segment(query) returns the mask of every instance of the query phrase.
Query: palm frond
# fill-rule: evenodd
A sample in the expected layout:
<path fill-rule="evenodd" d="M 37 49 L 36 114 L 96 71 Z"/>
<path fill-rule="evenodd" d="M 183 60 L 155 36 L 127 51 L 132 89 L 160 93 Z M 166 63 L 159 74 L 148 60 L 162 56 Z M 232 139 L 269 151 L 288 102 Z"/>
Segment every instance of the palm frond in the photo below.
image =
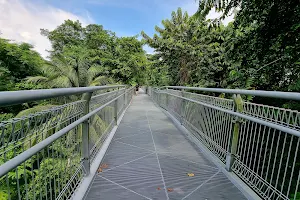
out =
<path fill-rule="evenodd" d="M 58 76 L 58 77 L 50 81 L 49 82 L 49 86 L 56 88 L 64 88 L 73 87 L 72 83 L 68 77 L 66 76 Z"/>
<path fill-rule="evenodd" d="M 32 77 L 28 77 L 25 79 L 26 83 L 31 83 L 35 84 L 40 83 L 45 83 L 49 81 L 49 78 L 48 77 L 40 76 L 36 76 Z"/>
<path fill-rule="evenodd" d="M 95 77 L 99 76 L 99 73 L 100 75 L 103 71 L 102 67 L 98 65 L 97 66 L 93 66 L 88 69 L 87 75 L 88 79 L 88 83 L 91 83 Z"/>
<path fill-rule="evenodd" d="M 93 119 L 92 117 L 91 125 L 95 127 L 95 128 L 99 130 L 99 132 L 103 133 L 106 129 L 108 125 L 97 115 L 94 115 Z"/>
<path fill-rule="evenodd" d="M 68 63 L 65 58 L 64 58 L 60 56 L 55 59 L 53 64 L 52 65 L 52 70 L 56 71 L 56 77 L 61 76 L 69 77 L 68 78 L 74 87 L 78 87 L 79 85 L 78 75 L 76 72 L 76 71 L 73 66 Z"/>
<path fill-rule="evenodd" d="M 90 84 L 90 86 L 94 86 L 105 85 L 113 82 L 112 78 L 109 78 L 105 76 L 98 76 L 100 77 L 96 77 Z"/>
<path fill-rule="evenodd" d="M 90 63 L 88 62 L 86 58 L 79 58 L 77 65 L 77 69 L 78 75 L 79 84 L 80 86 L 84 86 L 88 85 L 88 70 L 90 67 Z"/>
<path fill-rule="evenodd" d="M 95 144 L 97 140 L 98 141 L 99 140 L 102 134 L 102 132 L 101 132 L 97 130 L 96 130 L 94 126 L 90 126 L 89 129 L 89 133 L 90 141 L 94 141 L 91 143 Z"/>

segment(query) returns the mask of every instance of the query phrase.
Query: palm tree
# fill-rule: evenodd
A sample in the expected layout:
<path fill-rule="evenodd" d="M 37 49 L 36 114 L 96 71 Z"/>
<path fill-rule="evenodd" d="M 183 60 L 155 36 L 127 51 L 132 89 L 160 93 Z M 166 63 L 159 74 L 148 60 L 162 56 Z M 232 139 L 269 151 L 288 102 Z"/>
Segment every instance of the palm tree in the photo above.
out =
<path fill-rule="evenodd" d="M 65 48 L 63 54 L 52 57 L 51 61 L 46 62 L 42 70 L 43 75 L 26 78 L 26 81 L 30 83 L 41 83 L 50 88 L 84 87 L 89 86 L 94 86 L 105 85 L 113 82 L 112 78 L 107 77 L 102 75 L 103 71 L 100 65 L 92 61 L 89 56 L 90 55 L 87 49 L 76 46 L 76 47 Z M 44 113 L 48 111 L 51 112 L 49 109 L 59 108 L 54 104 L 66 103 L 66 100 L 73 102 L 79 100 L 80 97 L 76 96 L 64 97 L 56 102 L 44 105 L 42 104 L 33 107 L 20 112 L 17 116 L 19 118 L 23 118 L 34 113 Z M 108 125 L 98 114 L 92 117 L 90 127 L 91 137 L 95 140 L 103 134 L 108 126 Z M 46 128 L 52 126 L 49 122 L 40 125 L 44 127 L 40 132 L 44 139 L 64 127 L 66 124 L 58 120 L 56 128 Z M 60 118 L 60 114 L 56 116 L 51 116 L 47 121 L 55 120 Z M 106 107 L 103 112 L 108 112 L 113 113 L 110 107 Z M 67 115 L 68 110 L 62 110 L 61 116 Z M 40 142 L 38 139 L 34 144 Z"/>
<path fill-rule="evenodd" d="M 48 87 L 53 88 L 80 87 L 93 86 L 103 85 L 107 84 L 112 83 L 112 79 L 102 75 L 103 71 L 100 65 L 92 61 L 89 57 L 89 51 L 85 48 L 74 46 L 64 50 L 63 54 L 57 56 L 52 57 L 51 61 L 46 62 L 42 70 L 43 75 L 31 77 L 27 77 L 26 81 L 32 83 L 40 83 L 44 84 Z"/>
<path fill-rule="evenodd" d="M 162 54 L 162 58 L 165 56 L 172 57 L 172 63 L 168 63 L 170 67 L 170 72 L 174 76 L 178 77 L 179 80 L 176 80 L 180 85 L 187 84 L 191 77 L 190 70 L 192 66 L 189 62 L 191 58 L 190 59 L 191 46 L 187 46 L 186 41 L 191 41 L 191 35 L 189 31 L 192 23 L 192 18 L 189 17 L 187 12 L 182 12 L 182 8 L 178 8 L 177 11 L 173 11 L 172 14 L 171 19 L 162 20 L 163 29 L 157 26 L 156 25 L 155 29 L 160 35 L 154 34 L 153 39 L 149 37 L 146 33 L 142 32 L 142 35 L 147 43 L 153 48 L 155 48 L 157 52 L 168 52 L 167 55 Z M 169 47 L 165 50 L 166 43 Z M 172 52 L 179 52 L 176 55 Z M 186 45 L 182 45 L 183 42 Z"/>

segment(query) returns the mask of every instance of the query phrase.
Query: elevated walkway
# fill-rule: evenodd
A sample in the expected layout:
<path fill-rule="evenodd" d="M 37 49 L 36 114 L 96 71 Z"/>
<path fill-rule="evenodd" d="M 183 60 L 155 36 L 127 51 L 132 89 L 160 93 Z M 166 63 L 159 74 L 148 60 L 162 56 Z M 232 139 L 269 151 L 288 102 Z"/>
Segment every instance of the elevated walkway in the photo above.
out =
<path fill-rule="evenodd" d="M 154 104 L 148 95 L 140 94 L 134 97 L 130 106 L 127 110 L 102 161 L 86 194 L 85 199 L 88 200 L 104 199 L 108 200 L 128 199 L 132 200 L 145 199 L 175 199 L 213 200 L 222 199 L 239 200 L 246 199 L 244 196 L 213 162 L 206 158 L 199 148 L 191 142 L 182 132 L 178 130 L 167 116 L 157 107 Z"/>
<path fill-rule="evenodd" d="M 240 199 L 260 200 L 258 199 L 295 200 L 300 198 L 300 156 L 299 152 L 300 138 L 300 111 L 254 103 L 244 100 L 245 95 L 293 101 L 300 101 L 300 93 L 212 88 L 202 88 L 178 86 L 167 86 L 159 88 L 147 87 L 147 94 L 134 95 L 135 87 L 127 87 L 120 84 L 110 86 L 103 86 L 22 91 L 0 92 L 0 106 L 6 106 L 56 98 L 66 97 L 71 101 L 61 105 L 63 99 L 54 100 L 58 105 L 22 116 L 0 121 L 0 199 L 50 199 L 54 200 L 110 199 L 114 200 L 123 199 L 193 199 L 197 200 Z"/>

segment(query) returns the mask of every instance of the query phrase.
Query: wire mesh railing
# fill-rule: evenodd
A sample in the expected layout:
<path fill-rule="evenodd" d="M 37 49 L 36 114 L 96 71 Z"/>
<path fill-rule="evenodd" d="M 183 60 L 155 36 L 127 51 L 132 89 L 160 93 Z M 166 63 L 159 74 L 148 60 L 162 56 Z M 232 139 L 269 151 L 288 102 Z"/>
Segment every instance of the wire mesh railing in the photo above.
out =
<path fill-rule="evenodd" d="M 5 121 L 0 122 L 0 157 L 6 157 L 11 154 L 9 159 L 13 158 L 22 152 L 17 149 L 27 149 L 43 140 L 57 131 L 70 124 L 72 120 L 80 118 L 82 116 L 85 103 L 85 101 L 77 101 L 75 102 L 66 104 L 59 106 L 53 106 L 47 110 L 43 110 L 39 112 L 31 113 L 27 115 Z"/>
<path fill-rule="evenodd" d="M 192 135 L 195 140 L 199 141 L 222 162 L 227 170 L 231 171 L 237 175 L 263 199 L 282 199 L 287 200 L 291 199 L 296 200 L 300 199 L 300 154 L 299 152 L 300 134 L 299 130 L 300 116 L 298 111 L 247 102 L 244 102 L 239 94 L 248 94 L 246 90 L 228 90 L 228 93 L 232 94 L 236 93 L 232 99 L 221 98 L 213 96 L 198 94 L 186 91 L 197 90 L 216 93 L 220 92 L 227 93 L 226 89 L 200 88 L 172 87 L 167 87 L 164 89 L 152 88 L 148 88 L 148 93 L 157 104 L 166 110 L 180 122 Z M 257 91 L 257 93 L 250 91 L 249 95 L 289 99 L 299 99 L 300 94 L 292 93 Z"/>
<path fill-rule="evenodd" d="M 101 147 L 107 136 L 115 125 L 118 118 L 130 102 L 134 90 L 131 88 L 127 89 L 123 86 L 101 86 L 103 87 L 79 88 L 77 90 L 69 89 L 52 89 L 52 96 L 42 90 L 32 92 L 37 94 L 36 100 L 41 100 L 41 94 L 45 98 L 55 98 L 62 95 L 83 94 L 82 100 L 58 106 L 49 106 L 48 109 L 38 112 L 11 119 L 0 123 L 0 199 L 6 199 L 10 200 L 21 199 L 69 199 L 80 183 L 85 175 L 88 175 L 90 166 Z M 15 102 L 23 102 L 35 100 L 34 95 L 29 97 L 17 94 L 24 94 L 24 90 L 23 92 L 0 93 L 0 99 L 13 98 Z M 102 90 L 104 93 L 92 96 L 92 92 Z M 4 105 L 9 105 L 9 102 L 1 101 Z M 114 91 L 106 92 L 109 89 L 115 89 Z"/>

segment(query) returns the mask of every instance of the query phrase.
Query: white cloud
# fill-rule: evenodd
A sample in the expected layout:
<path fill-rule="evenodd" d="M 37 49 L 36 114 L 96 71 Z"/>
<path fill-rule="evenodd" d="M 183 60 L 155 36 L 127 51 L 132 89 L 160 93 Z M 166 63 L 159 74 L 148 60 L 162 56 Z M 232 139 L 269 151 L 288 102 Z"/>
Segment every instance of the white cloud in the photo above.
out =
<path fill-rule="evenodd" d="M 214 7 L 208 14 L 206 18 L 209 19 L 214 19 L 219 18 L 222 14 L 223 13 L 216 12 Z M 227 25 L 228 23 L 233 21 L 234 19 L 234 14 L 233 14 L 229 16 L 228 16 L 223 20 L 222 21 L 224 25 Z"/>
<path fill-rule="evenodd" d="M 189 2 L 184 4 L 181 6 L 183 11 L 187 11 L 190 16 L 196 13 L 196 12 L 198 8 L 199 3 L 198 2 L 194 0 L 190 0 Z"/>
<path fill-rule="evenodd" d="M 84 26 L 92 22 L 91 16 L 82 17 L 71 13 L 48 5 L 43 4 L 34 4 L 28 1 L 22 0 L 0 0 L 0 27 L 1 37 L 13 40 L 17 42 L 26 42 L 34 45 L 36 51 L 38 51 L 45 59 L 49 53 L 45 50 L 50 50 L 51 46 L 50 41 L 39 33 L 41 28 L 52 30 L 62 23 L 68 19 L 75 20 L 79 20 Z"/>
<path fill-rule="evenodd" d="M 149 47 L 151 46 L 145 45 L 143 46 L 144 52 L 145 50 L 147 54 L 154 54 L 154 50 L 156 49 Z"/>
<path fill-rule="evenodd" d="M 182 3 L 181 7 L 183 11 L 187 11 L 190 16 L 196 13 L 197 10 L 199 5 L 199 2 L 194 0 L 185 0 L 187 1 L 182 1 Z M 208 14 L 206 18 L 207 19 L 213 19 L 217 18 L 221 16 L 221 13 L 215 11 L 214 7 Z M 222 21 L 225 26 L 226 25 L 230 22 L 234 20 L 234 15 L 230 15 L 232 16 L 228 16 L 223 20 Z"/>

